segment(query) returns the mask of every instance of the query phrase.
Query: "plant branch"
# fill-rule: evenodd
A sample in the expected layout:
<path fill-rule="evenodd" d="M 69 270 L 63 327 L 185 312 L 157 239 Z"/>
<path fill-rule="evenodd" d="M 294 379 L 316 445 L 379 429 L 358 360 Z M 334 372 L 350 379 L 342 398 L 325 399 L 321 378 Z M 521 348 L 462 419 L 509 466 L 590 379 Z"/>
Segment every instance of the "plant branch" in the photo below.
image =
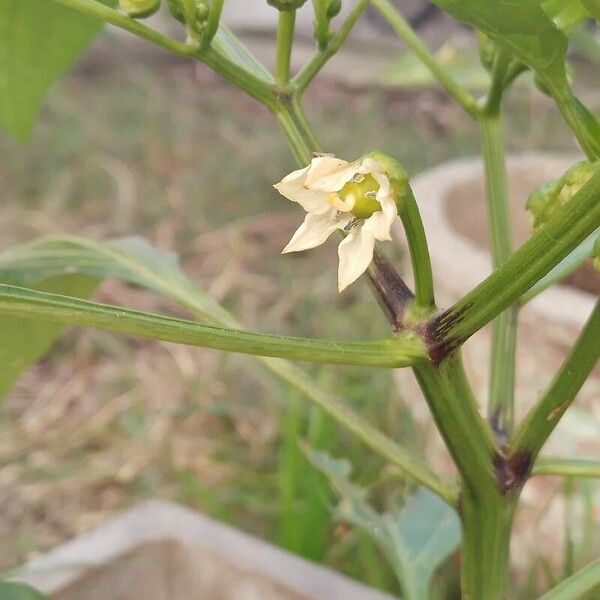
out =
<path fill-rule="evenodd" d="M 371 0 L 371 4 L 376 8 L 398 36 L 405 42 L 456 102 L 467 112 L 472 115 L 477 115 L 480 109 L 476 100 L 460 85 L 456 81 L 438 61 L 425 45 L 403 16 L 393 5 L 389 0 Z"/>
<path fill-rule="evenodd" d="M 202 46 L 204 50 L 210 45 L 218 30 L 224 2 L 224 0 L 212 0 L 210 7 L 206 30 L 202 38 Z"/>
<path fill-rule="evenodd" d="M 494 467 L 494 459 L 497 453 L 495 442 L 491 431 L 479 414 L 477 404 L 465 375 L 460 354 L 456 352 L 437 366 L 427 362 L 415 365 L 413 369 L 440 432 L 466 485 L 474 498 L 482 498 L 497 494 L 497 473 Z"/>
<path fill-rule="evenodd" d="M 407 192 L 403 200 L 404 202 L 399 214 L 404 227 L 410 254 L 415 283 L 415 301 L 418 308 L 430 313 L 435 307 L 435 300 L 433 278 L 430 256 L 426 236 L 418 207 L 411 188 L 407 185 Z"/>
<path fill-rule="evenodd" d="M 334 55 L 338 52 L 352 30 L 358 20 L 367 7 L 370 0 L 359 0 L 356 4 L 338 31 L 328 43 L 325 49 L 319 51 L 306 65 L 294 79 L 293 82 L 299 93 L 302 93 L 330 59 Z"/>
<path fill-rule="evenodd" d="M 491 242 L 491 254 L 494 268 L 498 268 L 508 261 L 512 252 L 512 230 L 507 183 L 507 177 L 503 144 L 501 118 L 499 112 L 492 112 L 488 110 L 479 118 L 479 122 L 485 171 L 486 194 Z M 514 416 L 514 403 L 516 336 L 518 313 L 517 303 L 513 303 L 507 310 L 503 312 L 494 320 L 492 333 L 491 350 L 490 387 L 488 405 L 488 415 L 495 431 L 504 441 L 512 429 Z M 496 61 L 501 63 L 494 73 L 494 80 L 503 79 L 507 59 L 502 51 Z M 500 108 L 498 98 L 496 102 L 488 106 Z"/>
<path fill-rule="evenodd" d="M 196 44 L 181 42 L 152 29 L 133 19 L 95 0 L 51 0 L 57 3 L 106 22 L 184 57 L 194 58 L 202 62 L 229 81 L 269 108 L 273 109 L 276 99 L 270 83 L 254 75 L 241 67 L 218 51 L 212 46 L 201 48 Z"/>
<path fill-rule="evenodd" d="M 0 313 L 17 317 L 34 318 L 73 325 L 92 327 L 146 338 L 248 354 L 336 364 L 346 364 L 395 367 L 408 366 L 426 358 L 426 351 L 421 341 L 414 335 L 373 342 L 333 342 L 311 339 L 271 335 L 242 330 L 202 325 L 195 322 L 126 309 L 53 294 L 49 294 L 16 286 L 0 285 Z"/>
<path fill-rule="evenodd" d="M 296 96 L 292 95 L 279 100 L 276 107 L 273 112 L 284 134 L 292 152 L 299 166 L 305 166 L 310 163 L 313 152 L 319 152 L 321 148 L 307 120 Z"/>
<path fill-rule="evenodd" d="M 543 80 L 545 85 L 554 99 L 563 118 L 572 131 L 590 160 L 594 161 L 600 158 L 600 124 L 596 118 L 574 95 L 566 78 L 555 81 L 554 79 Z"/>
<path fill-rule="evenodd" d="M 285 85 L 289 82 L 290 74 L 290 64 L 294 34 L 296 14 L 296 10 L 281 10 L 279 12 L 276 45 L 276 64 L 275 73 L 277 84 Z"/>
<path fill-rule="evenodd" d="M 540 457 L 534 464 L 530 476 L 559 476 L 570 477 L 593 478 L 600 478 L 600 461 L 576 459 L 565 459 Z"/>
<path fill-rule="evenodd" d="M 600 167 L 584 186 L 575 194 L 571 200 L 557 211 L 546 225 L 537 232 L 511 256 L 509 260 L 449 309 L 429 322 L 430 337 L 439 345 L 439 352 L 442 356 L 448 354 L 512 304 L 593 232 L 600 226 Z"/>
<path fill-rule="evenodd" d="M 541 400 L 535 405 L 518 428 L 510 445 L 512 452 L 527 452 L 533 461 L 565 412 L 571 404 L 600 357 L 600 300 L 596 305 L 577 341 Z"/>

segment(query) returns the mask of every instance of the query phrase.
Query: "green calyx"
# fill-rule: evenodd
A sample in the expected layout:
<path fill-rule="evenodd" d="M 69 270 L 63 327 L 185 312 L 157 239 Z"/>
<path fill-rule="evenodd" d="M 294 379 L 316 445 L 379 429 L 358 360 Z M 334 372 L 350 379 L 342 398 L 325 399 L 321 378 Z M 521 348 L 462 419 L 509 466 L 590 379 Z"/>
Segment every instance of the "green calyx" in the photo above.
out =
<path fill-rule="evenodd" d="M 157 12 L 160 7 L 161 0 L 119 0 L 119 6 L 129 17 L 139 19 L 148 17 Z"/>
<path fill-rule="evenodd" d="M 593 265 L 597 272 L 600 273 L 600 234 L 596 240 L 593 251 L 592 256 Z"/>
<path fill-rule="evenodd" d="M 366 156 L 378 162 L 383 168 L 395 193 L 395 199 L 399 213 L 407 195 L 412 193 L 409 186 L 409 177 L 404 167 L 398 161 L 386 154 L 380 151 L 373 151 Z"/>
<path fill-rule="evenodd" d="M 553 215 L 572 198 L 591 177 L 600 166 L 600 162 L 591 163 L 587 161 L 582 161 L 570 167 L 560 179 L 543 184 L 530 195 L 526 203 L 526 210 L 529 212 L 533 229 L 537 230 L 550 220 Z"/>
<path fill-rule="evenodd" d="M 267 3 L 275 8 L 280 11 L 288 11 L 295 10 L 301 8 L 305 4 L 306 0 L 267 0 Z"/>

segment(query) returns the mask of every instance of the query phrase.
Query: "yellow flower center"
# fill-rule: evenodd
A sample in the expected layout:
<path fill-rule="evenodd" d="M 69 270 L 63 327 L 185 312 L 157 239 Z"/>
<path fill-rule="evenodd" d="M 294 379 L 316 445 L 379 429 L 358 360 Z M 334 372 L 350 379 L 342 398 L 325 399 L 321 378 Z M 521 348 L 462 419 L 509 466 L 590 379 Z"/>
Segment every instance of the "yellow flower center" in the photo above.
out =
<path fill-rule="evenodd" d="M 341 212 L 351 212 L 355 217 L 364 219 L 369 217 L 375 212 L 381 211 L 381 205 L 376 199 L 376 194 L 379 189 L 379 185 L 373 176 L 369 174 L 365 175 L 359 174 L 349 182 L 338 192 L 330 193 L 326 199 L 329 204 Z"/>

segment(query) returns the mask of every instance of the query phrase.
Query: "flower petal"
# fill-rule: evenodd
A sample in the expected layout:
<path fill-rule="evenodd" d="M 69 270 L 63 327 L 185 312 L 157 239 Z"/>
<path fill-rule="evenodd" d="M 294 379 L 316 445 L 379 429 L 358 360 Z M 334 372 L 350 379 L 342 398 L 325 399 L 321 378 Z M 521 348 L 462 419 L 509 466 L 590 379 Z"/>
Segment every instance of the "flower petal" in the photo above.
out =
<path fill-rule="evenodd" d="M 341 190 L 344 185 L 351 180 L 358 171 L 359 165 L 352 163 L 330 156 L 323 156 L 314 158 L 307 174 L 305 184 L 307 188 L 317 191 L 329 193 Z"/>
<path fill-rule="evenodd" d="M 391 228 L 394 221 L 397 216 L 397 207 L 395 201 L 389 197 L 385 197 L 379 200 L 382 207 L 382 211 L 375 212 L 368 218 L 364 221 L 363 228 L 370 232 L 374 239 L 381 241 L 391 240 Z"/>
<path fill-rule="evenodd" d="M 327 193 L 308 189 L 306 186 L 307 173 L 311 167 L 309 166 L 302 169 L 295 171 L 284 177 L 281 181 L 274 185 L 275 189 L 286 198 L 301 205 L 304 210 L 308 212 L 322 212 L 325 207 L 330 208 L 326 202 Z"/>
<path fill-rule="evenodd" d="M 362 224 L 355 227 L 341 243 L 338 248 L 339 263 L 338 278 L 338 288 L 340 292 L 360 277 L 367 269 L 372 260 L 375 241 L 373 233 Z"/>
<path fill-rule="evenodd" d="M 333 232 L 340 227 L 340 222 L 336 218 L 337 212 L 329 207 L 328 211 L 320 214 L 314 213 L 308 213 L 303 222 L 294 234 L 290 241 L 283 250 L 282 253 L 301 251 L 313 248 L 324 243 Z"/>

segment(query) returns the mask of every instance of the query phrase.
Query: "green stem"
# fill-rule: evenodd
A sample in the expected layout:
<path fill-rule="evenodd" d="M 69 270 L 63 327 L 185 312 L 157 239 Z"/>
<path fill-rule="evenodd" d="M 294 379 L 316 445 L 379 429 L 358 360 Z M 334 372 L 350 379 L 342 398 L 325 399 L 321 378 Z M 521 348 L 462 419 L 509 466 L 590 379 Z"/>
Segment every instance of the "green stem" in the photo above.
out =
<path fill-rule="evenodd" d="M 509 553 L 512 525 L 517 497 L 506 498 L 499 496 L 483 501 L 466 493 L 461 500 L 461 516 L 463 525 L 461 566 L 462 572 L 462 599 L 467 600 L 504 600 L 508 599 L 510 578 L 509 561 Z"/>
<path fill-rule="evenodd" d="M 370 0 L 359 0 L 354 7 L 336 34 L 328 43 L 325 48 L 319 51 L 300 72 L 294 79 L 294 83 L 299 93 L 302 93 L 333 55 L 340 49 L 360 17 L 367 7 Z"/>
<path fill-rule="evenodd" d="M 479 414 L 476 402 L 465 375 L 459 352 L 455 353 L 436 367 L 427 361 L 414 366 L 414 371 L 437 426 L 459 470 L 466 487 L 474 497 L 484 498 L 495 489 L 497 476 L 493 461 L 497 453 L 493 436 L 488 426 Z"/>
<path fill-rule="evenodd" d="M 276 47 L 276 66 L 275 75 L 278 84 L 285 85 L 289 82 L 290 76 L 290 64 L 294 35 L 296 12 L 295 10 L 281 10 L 279 13 Z"/>
<path fill-rule="evenodd" d="M 210 45 L 218 30 L 224 2 L 224 0 L 211 0 L 209 15 L 206 30 L 203 36 L 202 41 L 203 50 L 210 46 Z"/>
<path fill-rule="evenodd" d="M 304 166 L 310 163 L 312 152 L 320 152 L 320 146 L 314 135 L 298 101 L 294 95 L 280 100 L 273 111 L 278 122 L 299 165 Z"/>
<path fill-rule="evenodd" d="M 320 390 L 307 375 L 295 366 L 280 360 L 266 358 L 271 369 L 296 388 L 304 393 L 323 410 L 353 433 L 367 446 L 384 458 L 399 467 L 405 475 L 418 484 L 423 485 L 431 490 L 447 502 L 450 506 L 456 507 L 458 502 L 457 491 L 454 487 L 447 485 L 423 463 L 411 453 L 401 447 L 350 409 L 347 404 L 341 402 Z"/>
<path fill-rule="evenodd" d="M 466 111 L 472 115 L 477 115 L 480 109 L 477 101 L 462 87 L 455 80 L 428 49 L 407 21 L 389 0 L 371 0 L 371 4 L 376 8 L 396 33 L 411 49 L 414 53 L 430 71 L 435 78 L 441 83 L 453 99 Z"/>
<path fill-rule="evenodd" d="M 563 118 L 572 131 L 590 160 L 594 161 L 600 158 L 600 124 L 594 115 L 576 98 L 572 92 L 566 77 L 556 81 L 554 79 L 544 80 L 545 85 L 554 99 Z"/>
<path fill-rule="evenodd" d="M 430 256 L 426 236 L 421 217 L 417 204 L 411 189 L 407 185 L 408 191 L 404 198 L 404 202 L 399 215 L 402 221 L 409 249 L 415 282 L 415 301 L 418 308 L 428 312 L 434 309 L 435 305 L 434 287 Z"/>
<path fill-rule="evenodd" d="M 512 252 L 512 227 L 511 223 L 506 168 L 503 144 L 501 118 L 499 112 L 487 112 L 479 118 L 479 122 L 485 171 L 486 193 L 491 240 L 491 250 L 493 266 L 497 268 L 506 263 Z M 491 345 L 491 366 L 488 414 L 496 432 L 504 439 L 512 429 L 514 417 L 514 402 L 516 339 L 518 312 L 518 305 L 514 303 L 495 319 L 493 325 Z M 499 68 L 498 79 L 503 78 L 503 70 Z M 490 106 L 499 109 L 499 105 L 494 101 Z"/>
<path fill-rule="evenodd" d="M 201 325 L 196 322 L 151 314 L 13 286 L 0 285 L 0 310 L 2 314 L 25 318 L 40 318 L 47 321 L 98 328 L 146 338 L 254 355 L 277 357 L 326 363 L 397 367 L 412 365 L 426 357 L 426 351 L 421 341 L 415 335 L 399 336 L 392 339 L 372 342 L 333 342 L 302 338 L 271 335 L 241 330 Z"/>
<path fill-rule="evenodd" d="M 526 452 L 531 457 L 530 462 L 534 460 L 565 412 L 571 404 L 600 357 L 600 300 L 596 305 L 577 341 L 555 377 L 551 385 L 542 398 L 533 408 L 518 428 L 510 445 L 513 452 Z"/>
<path fill-rule="evenodd" d="M 569 459 L 551 458 L 542 457 L 537 460 L 532 468 L 530 476 L 557 476 L 587 478 L 596 478 L 600 479 L 600 461 L 576 459 Z"/>
<path fill-rule="evenodd" d="M 512 304 L 593 232 L 597 229 L 600 223 L 600 168 L 575 195 L 571 200 L 557 211 L 549 222 L 537 232 L 511 256 L 509 260 L 449 309 L 430 322 L 431 337 L 439 344 L 440 354 L 445 355 L 461 344 Z"/>
<path fill-rule="evenodd" d="M 274 109 L 276 99 L 270 83 L 257 77 L 230 60 L 211 46 L 207 48 L 200 48 L 194 44 L 177 41 L 136 21 L 117 11 L 95 0 L 51 0 L 53 1 L 118 27 L 179 55 L 196 59 L 202 62 L 229 81 L 269 108 Z"/>

